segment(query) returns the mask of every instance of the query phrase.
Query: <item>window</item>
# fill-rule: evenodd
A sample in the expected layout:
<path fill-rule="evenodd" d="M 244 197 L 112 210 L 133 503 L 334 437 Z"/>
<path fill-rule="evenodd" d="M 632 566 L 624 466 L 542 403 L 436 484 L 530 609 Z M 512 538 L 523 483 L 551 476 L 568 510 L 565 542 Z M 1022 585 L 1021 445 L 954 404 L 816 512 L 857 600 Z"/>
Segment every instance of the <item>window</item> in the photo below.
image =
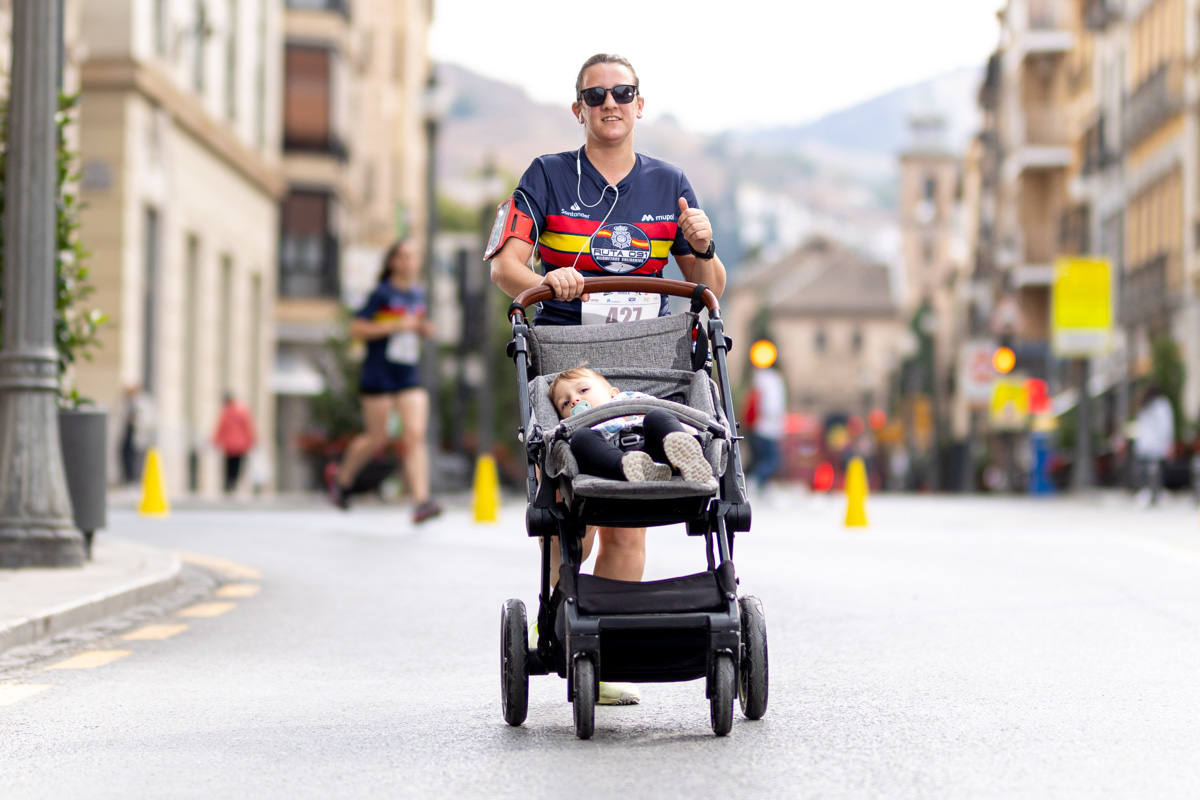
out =
<path fill-rule="evenodd" d="M 925 179 L 923 190 L 923 199 L 933 202 L 936 198 L 937 183 L 934 177 L 930 176 Z"/>
<path fill-rule="evenodd" d="M 258 6 L 255 81 L 255 141 L 259 148 L 266 147 L 266 72 L 267 34 L 267 0 L 259 0 Z"/>
<path fill-rule="evenodd" d="M 231 380 L 232 339 L 234 266 L 231 254 L 223 254 L 221 258 L 219 296 L 220 302 L 218 324 L 218 355 L 219 385 L 222 393 L 232 390 Z"/>
<path fill-rule="evenodd" d="M 280 295 L 286 297 L 339 297 L 338 267 L 338 241 L 331 231 L 333 196 L 326 191 L 292 190 L 284 201 L 281 217 L 280 268 Z"/>
<path fill-rule="evenodd" d="M 165 58 L 168 54 L 168 42 L 167 31 L 168 27 L 167 10 L 167 0 L 154 0 L 153 30 L 155 51 L 158 56 Z"/>
<path fill-rule="evenodd" d="M 852 352 L 856 353 L 856 354 L 861 352 L 863 348 L 863 335 L 861 329 L 855 328 L 852 333 L 851 340 L 851 346 Z"/>
<path fill-rule="evenodd" d="M 159 214 L 156 208 L 146 206 L 144 214 L 144 231 L 142 321 L 142 387 L 147 394 L 155 394 L 155 344 L 157 340 L 156 319 L 157 301 L 156 303 L 160 264 L 159 241 Z"/>
<path fill-rule="evenodd" d="M 334 130 L 333 52 L 327 48 L 290 44 L 286 46 L 285 65 L 284 130 L 284 149 L 327 152 L 344 158 L 345 151 Z"/>
<path fill-rule="evenodd" d="M 814 339 L 814 350 L 819 353 L 825 353 L 827 346 L 827 338 L 825 330 L 822 328 L 817 328 Z"/>
<path fill-rule="evenodd" d="M 227 0 L 226 30 L 225 86 L 225 110 L 227 118 L 234 121 L 237 116 L 237 64 L 238 32 L 238 0 Z"/>
<path fill-rule="evenodd" d="M 195 29 L 193 33 L 193 87 L 195 92 L 202 95 L 206 87 L 206 45 L 208 24 L 206 7 L 202 0 L 195 5 Z"/>

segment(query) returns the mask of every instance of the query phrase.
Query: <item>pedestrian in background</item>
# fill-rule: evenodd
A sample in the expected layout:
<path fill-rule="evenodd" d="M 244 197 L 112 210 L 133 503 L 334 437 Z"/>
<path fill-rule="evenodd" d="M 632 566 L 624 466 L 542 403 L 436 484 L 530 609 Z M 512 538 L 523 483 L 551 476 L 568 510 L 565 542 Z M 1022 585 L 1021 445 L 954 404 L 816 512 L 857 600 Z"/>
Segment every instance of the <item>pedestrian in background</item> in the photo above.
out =
<path fill-rule="evenodd" d="M 1137 499 L 1140 504 L 1153 505 L 1157 502 L 1163 487 L 1163 473 L 1166 459 L 1170 454 L 1174 441 L 1174 417 L 1170 402 L 1157 384 L 1151 383 L 1146 387 L 1135 422 L 1133 449 L 1139 484 Z"/>
<path fill-rule="evenodd" d="M 127 486 L 137 483 L 141 477 L 145 454 L 154 444 L 155 421 L 153 403 L 137 383 L 126 385 L 119 403 L 119 412 L 113 416 L 118 426 L 114 439 L 118 444 L 117 453 L 119 464 L 120 485 Z"/>
<path fill-rule="evenodd" d="M 375 287 L 350 323 L 350 335 L 366 342 L 366 354 L 361 367 L 360 390 L 365 430 L 349 443 L 339 468 L 332 474 L 329 488 L 332 502 L 343 510 L 348 508 L 350 495 L 359 471 L 389 440 L 389 420 L 393 409 L 400 417 L 405 479 L 414 504 L 412 521 L 420 523 L 441 513 L 442 507 L 430 494 L 429 461 L 426 439 L 430 402 L 419 375 L 420 340 L 433 334 L 432 322 L 428 321 L 425 292 L 418 280 L 419 264 L 414 245 L 406 239 L 395 243 L 386 251 Z"/>
<path fill-rule="evenodd" d="M 783 378 L 773 366 L 755 369 L 752 386 L 753 409 L 752 420 L 749 424 L 750 442 L 753 459 L 751 474 L 760 492 L 765 490 L 769 481 L 779 472 L 781 465 L 781 445 L 785 429 L 786 407 L 786 390 Z"/>
<path fill-rule="evenodd" d="M 229 495 L 236 488 L 244 459 L 255 444 L 256 437 L 255 430 L 249 409 L 237 401 L 232 394 L 227 392 L 223 399 L 223 405 L 213 437 L 213 441 L 224 457 L 224 492 Z"/>

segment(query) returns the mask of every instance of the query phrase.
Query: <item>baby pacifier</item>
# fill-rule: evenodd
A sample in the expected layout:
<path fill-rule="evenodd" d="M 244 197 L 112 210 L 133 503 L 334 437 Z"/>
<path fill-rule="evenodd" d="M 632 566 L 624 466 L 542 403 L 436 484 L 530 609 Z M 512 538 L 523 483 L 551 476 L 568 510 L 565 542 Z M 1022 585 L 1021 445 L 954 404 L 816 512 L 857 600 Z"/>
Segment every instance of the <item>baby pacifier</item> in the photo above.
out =
<path fill-rule="evenodd" d="M 589 402 L 585 400 L 581 400 L 570 410 L 570 417 L 584 412 L 590 410 L 591 407 Z"/>

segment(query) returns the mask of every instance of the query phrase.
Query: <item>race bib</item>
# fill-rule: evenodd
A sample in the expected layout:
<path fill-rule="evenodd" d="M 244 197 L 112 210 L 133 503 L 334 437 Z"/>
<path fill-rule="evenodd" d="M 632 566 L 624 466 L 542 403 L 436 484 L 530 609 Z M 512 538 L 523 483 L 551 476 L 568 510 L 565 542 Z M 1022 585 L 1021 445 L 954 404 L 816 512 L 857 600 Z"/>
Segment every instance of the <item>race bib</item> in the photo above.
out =
<path fill-rule="evenodd" d="M 581 324 L 585 325 L 627 322 L 658 317 L 661 303 L 659 295 L 653 293 L 627 292 L 592 292 L 588 301 L 582 303 L 581 314 Z"/>
<path fill-rule="evenodd" d="M 390 335 L 386 352 L 387 361 L 400 364 L 417 364 L 419 360 L 419 337 L 415 331 L 400 331 Z"/>

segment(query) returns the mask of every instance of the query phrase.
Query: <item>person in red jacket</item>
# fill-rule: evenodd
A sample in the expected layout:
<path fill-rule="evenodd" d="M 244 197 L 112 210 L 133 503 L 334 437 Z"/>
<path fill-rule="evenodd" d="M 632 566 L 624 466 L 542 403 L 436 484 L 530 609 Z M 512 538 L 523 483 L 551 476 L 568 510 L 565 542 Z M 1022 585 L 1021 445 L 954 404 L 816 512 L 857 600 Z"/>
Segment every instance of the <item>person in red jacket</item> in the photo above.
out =
<path fill-rule="evenodd" d="M 212 441 L 224 454 L 224 490 L 227 495 L 236 487 L 244 458 L 254 445 L 256 436 L 250 413 L 246 406 L 237 402 L 231 393 L 225 393 L 223 406 Z"/>

